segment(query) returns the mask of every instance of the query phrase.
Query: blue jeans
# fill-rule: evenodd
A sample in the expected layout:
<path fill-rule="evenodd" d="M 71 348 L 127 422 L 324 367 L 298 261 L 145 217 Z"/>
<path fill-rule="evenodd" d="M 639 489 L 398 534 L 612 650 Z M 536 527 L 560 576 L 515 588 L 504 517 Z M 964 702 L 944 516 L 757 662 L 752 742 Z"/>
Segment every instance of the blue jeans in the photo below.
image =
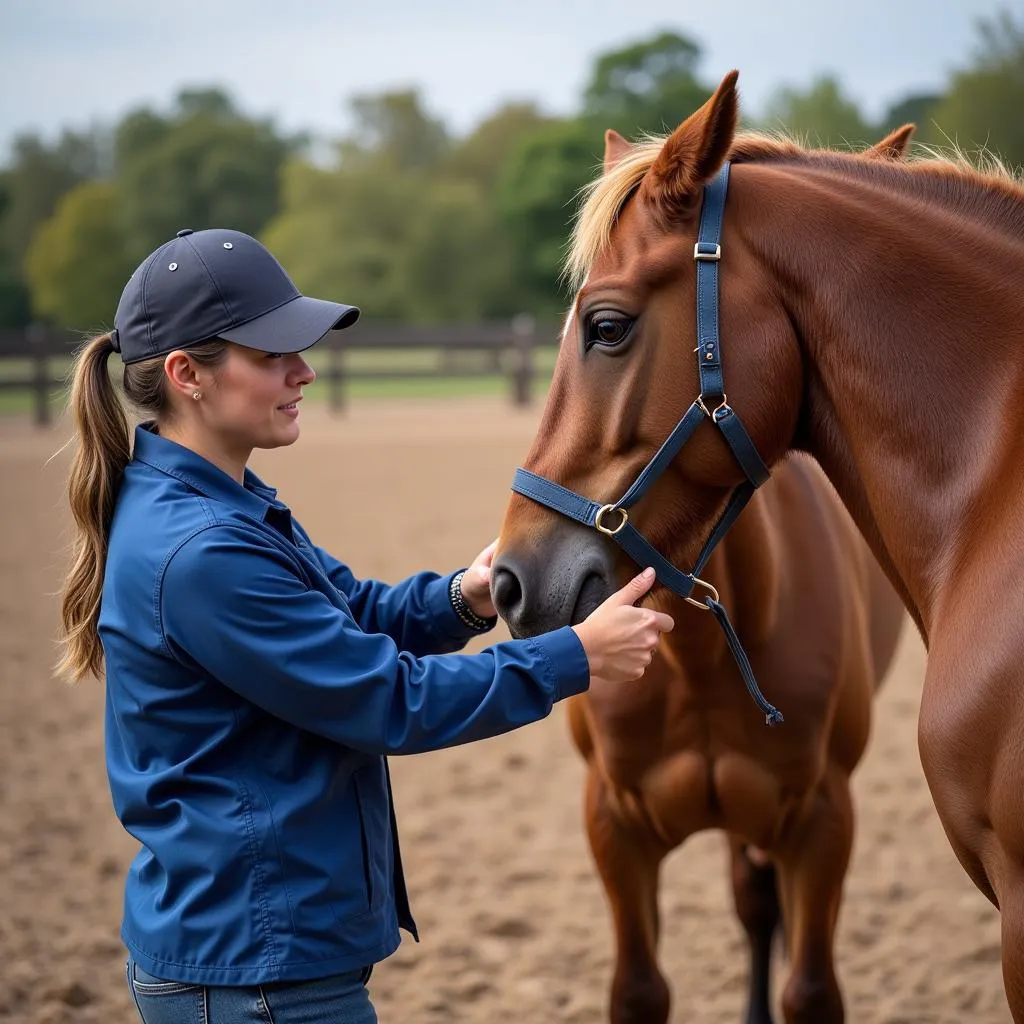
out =
<path fill-rule="evenodd" d="M 130 958 L 127 964 L 128 984 L 143 1024 L 378 1024 L 366 987 L 370 969 L 354 971 L 317 980 L 242 987 L 205 986 L 165 981 L 146 974 Z"/>

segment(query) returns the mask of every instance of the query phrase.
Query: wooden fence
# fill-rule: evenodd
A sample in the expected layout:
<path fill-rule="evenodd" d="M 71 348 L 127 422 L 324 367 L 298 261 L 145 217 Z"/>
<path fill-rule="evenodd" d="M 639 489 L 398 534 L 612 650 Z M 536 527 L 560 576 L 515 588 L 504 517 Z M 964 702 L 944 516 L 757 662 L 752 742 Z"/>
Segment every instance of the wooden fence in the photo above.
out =
<path fill-rule="evenodd" d="M 422 326 L 365 322 L 343 331 L 329 333 L 317 346 L 324 364 L 318 366 L 318 377 L 327 383 L 330 409 L 339 413 L 345 408 L 347 386 L 352 380 L 499 375 L 506 377 L 510 400 L 517 405 L 529 404 L 538 370 L 534 356 L 539 346 L 553 346 L 557 340 L 557 325 L 539 323 L 525 313 L 507 322 Z M 81 334 L 34 328 L 21 332 L 0 332 L 0 392 L 32 391 L 33 417 L 38 426 L 50 424 L 52 394 L 64 386 L 67 361 L 82 340 Z M 433 365 L 425 365 L 421 355 L 404 367 L 400 358 L 389 358 L 385 366 L 352 365 L 347 355 L 358 351 L 400 353 L 438 353 Z M 463 354 L 476 356 L 469 362 Z"/>

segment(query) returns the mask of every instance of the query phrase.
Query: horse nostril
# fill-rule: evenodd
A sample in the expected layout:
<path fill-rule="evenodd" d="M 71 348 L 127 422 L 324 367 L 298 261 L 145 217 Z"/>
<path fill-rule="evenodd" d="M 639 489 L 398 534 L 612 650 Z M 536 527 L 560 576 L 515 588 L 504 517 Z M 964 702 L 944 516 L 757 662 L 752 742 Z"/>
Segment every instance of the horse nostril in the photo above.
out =
<path fill-rule="evenodd" d="M 503 619 L 510 621 L 515 618 L 517 611 L 522 602 L 523 592 L 520 582 L 514 571 L 508 567 L 497 566 L 494 571 L 491 583 L 492 597 L 495 607 Z"/>
<path fill-rule="evenodd" d="M 576 600 L 571 617 L 571 624 L 576 626 L 586 618 L 609 596 L 610 592 L 607 582 L 603 575 L 597 572 L 588 572 L 581 585 Z"/>

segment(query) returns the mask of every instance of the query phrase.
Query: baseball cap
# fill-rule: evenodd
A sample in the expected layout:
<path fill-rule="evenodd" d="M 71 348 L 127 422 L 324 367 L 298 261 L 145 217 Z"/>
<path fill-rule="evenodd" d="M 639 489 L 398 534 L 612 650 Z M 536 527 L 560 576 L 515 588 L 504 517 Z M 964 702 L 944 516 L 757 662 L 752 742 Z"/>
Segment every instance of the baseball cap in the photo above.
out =
<path fill-rule="evenodd" d="M 302 296 L 277 259 L 254 237 L 229 229 L 183 230 L 144 260 L 126 284 L 115 314 L 112 343 L 126 365 L 217 337 L 264 352 L 293 353 L 308 349 L 330 331 L 352 326 L 360 316 L 358 307 Z"/>

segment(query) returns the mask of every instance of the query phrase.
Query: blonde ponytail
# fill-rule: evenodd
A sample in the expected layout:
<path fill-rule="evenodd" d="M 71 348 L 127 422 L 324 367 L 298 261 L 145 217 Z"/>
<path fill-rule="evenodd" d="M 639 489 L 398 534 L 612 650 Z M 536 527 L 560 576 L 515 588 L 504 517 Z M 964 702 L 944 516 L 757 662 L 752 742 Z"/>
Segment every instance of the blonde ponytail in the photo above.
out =
<path fill-rule="evenodd" d="M 102 651 L 97 628 L 109 532 L 116 498 L 125 468 L 131 458 L 129 426 L 126 413 L 111 381 L 107 361 L 114 349 L 109 333 L 89 340 L 77 355 L 71 387 L 70 403 L 79 442 L 72 464 L 67 494 L 77 529 L 71 567 L 62 590 L 61 613 L 63 654 L 56 670 L 76 681 L 89 674 L 99 677 L 102 665 Z"/>
<path fill-rule="evenodd" d="M 101 676 L 103 653 L 97 629 L 110 529 L 118 492 L 131 455 L 131 431 L 125 409 L 111 381 L 107 361 L 114 348 L 109 333 L 89 340 L 78 353 L 72 377 L 70 404 L 79 443 L 71 468 L 68 489 L 69 504 L 77 527 L 72 564 L 61 594 L 62 656 L 55 670 L 75 682 L 87 675 Z M 123 382 L 126 398 L 143 413 L 162 423 L 170 422 L 172 410 L 165 381 L 164 358 L 159 356 L 124 366 Z M 220 339 L 210 339 L 182 346 L 194 361 L 214 368 L 227 357 L 227 343 Z"/>

